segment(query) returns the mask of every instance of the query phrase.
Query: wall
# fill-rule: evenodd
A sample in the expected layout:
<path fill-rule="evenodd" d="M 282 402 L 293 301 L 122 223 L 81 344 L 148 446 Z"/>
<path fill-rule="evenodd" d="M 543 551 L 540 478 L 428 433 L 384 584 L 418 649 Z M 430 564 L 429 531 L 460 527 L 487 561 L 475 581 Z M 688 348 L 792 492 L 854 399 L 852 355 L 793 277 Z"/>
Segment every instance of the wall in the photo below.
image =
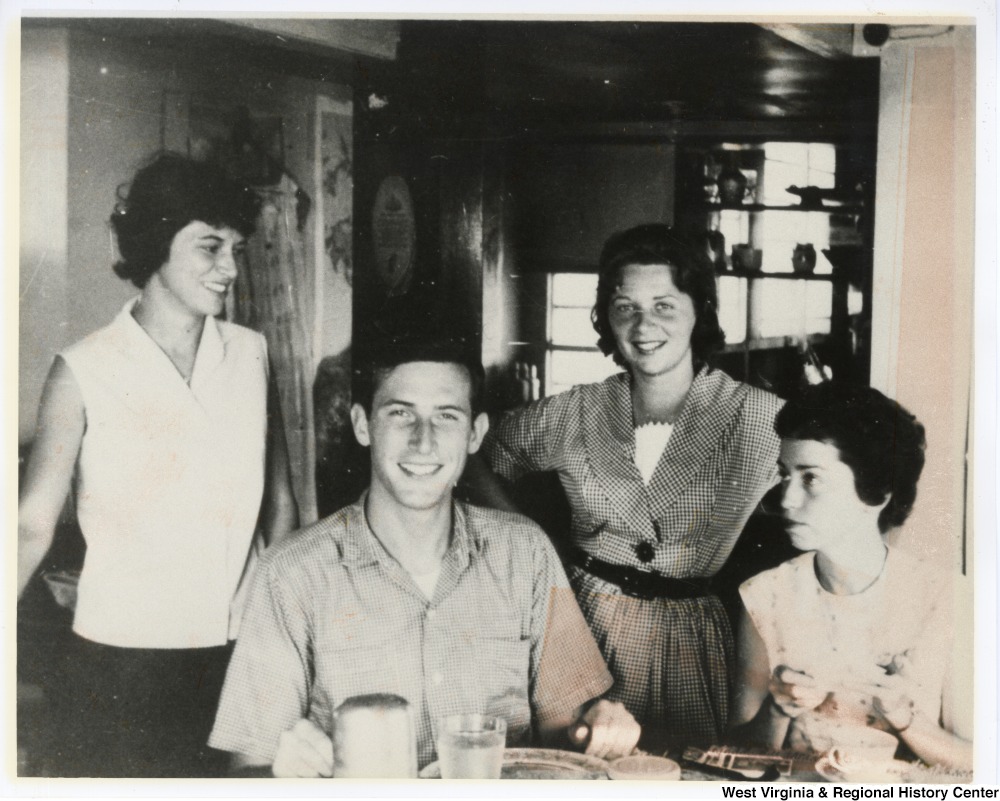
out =
<path fill-rule="evenodd" d="M 959 27 L 951 36 L 925 40 L 890 41 L 882 52 L 874 275 L 872 385 L 898 399 L 925 424 L 928 439 L 927 460 L 915 508 L 901 535 L 900 544 L 936 562 L 962 568 L 971 550 L 964 538 L 972 521 L 965 518 L 966 467 L 972 360 L 974 148 L 975 29 Z"/>
<path fill-rule="evenodd" d="M 20 218 L 19 415 L 19 442 L 23 443 L 32 437 L 43 382 L 55 353 L 68 342 L 67 207 L 67 146 L 68 128 L 69 38 L 66 31 L 26 29 L 22 39 L 20 133 L 21 147 L 20 184 L 21 214 Z"/>
<path fill-rule="evenodd" d="M 675 148 L 671 143 L 610 138 L 603 141 L 559 141 L 508 149 L 505 154 L 503 256 L 499 278 L 488 285 L 483 307 L 493 309 L 503 320 L 493 329 L 506 340 L 483 360 L 500 375 L 509 375 L 509 365 L 516 360 L 535 363 L 544 385 L 548 272 L 564 271 L 595 272 L 603 244 L 611 234 L 645 222 L 674 222 Z"/>

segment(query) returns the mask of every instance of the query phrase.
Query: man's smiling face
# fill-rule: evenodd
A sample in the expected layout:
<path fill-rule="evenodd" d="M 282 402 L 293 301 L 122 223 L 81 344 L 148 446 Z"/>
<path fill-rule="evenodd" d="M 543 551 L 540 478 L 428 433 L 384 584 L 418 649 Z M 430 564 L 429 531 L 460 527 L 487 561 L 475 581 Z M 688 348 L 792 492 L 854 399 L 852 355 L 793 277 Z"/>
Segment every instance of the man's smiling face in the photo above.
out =
<path fill-rule="evenodd" d="M 371 448 L 371 494 L 383 500 L 390 499 L 404 508 L 425 510 L 450 502 L 452 490 L 462 474 L 468 455 L 477 451 L 489 425 L 484 413 L 474 419 L 471 407 L 471 379 L 465 367 L 451 362 L 408 362 L 393 368 L 379 382 L 373 398 L 370 417 L 359 404 L 352 407 L 352 421 L 358 442 Z"/>

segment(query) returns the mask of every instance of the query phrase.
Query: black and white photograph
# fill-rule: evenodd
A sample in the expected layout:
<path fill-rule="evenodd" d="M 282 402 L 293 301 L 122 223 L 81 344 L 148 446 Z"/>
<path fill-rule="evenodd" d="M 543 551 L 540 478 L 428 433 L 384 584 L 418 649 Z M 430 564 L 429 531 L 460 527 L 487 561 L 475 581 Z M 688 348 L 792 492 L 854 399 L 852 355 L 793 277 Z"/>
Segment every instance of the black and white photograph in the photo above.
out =
<path fill-rule="evenodd" d="M 4 22 L 7 253 L 6 308 L 8 479 L 8 586 L 6 795 L 66 794 L 83 778 L 141 794 L 147 779 L 196 779 L 168 793 L 356 794 L 294 779 L 393 780 L 400 795 L 456 794 L 571 794 L 565 780 L 613 780 L 608 797 L 655 787 L 657 797 L 722 797 L 718 784 L 824 797 L 833 782 L 896 793 L 917 785 L 984 793 L 997 784 L 996 313 L 996 10 L 962 3 L 921 13 L 889 7 L 824 14 L 565 8 L 513 12 L 200 7 L 183 3 L 117 10 L 25 4 Z"/>

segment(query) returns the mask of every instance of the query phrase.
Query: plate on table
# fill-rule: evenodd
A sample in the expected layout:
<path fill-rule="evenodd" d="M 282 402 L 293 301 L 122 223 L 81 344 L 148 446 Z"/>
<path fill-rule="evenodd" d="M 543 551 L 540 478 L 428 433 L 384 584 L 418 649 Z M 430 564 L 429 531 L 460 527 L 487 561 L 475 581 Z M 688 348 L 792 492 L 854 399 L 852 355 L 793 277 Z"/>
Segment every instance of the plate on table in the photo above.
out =
<path fill-rule="evenodd" d="M 560 780 L 607 779 L 609 765 L 605 760 L 579 753 L 555 749 L 529 748 L 509 748 L 505 750 L 501 779 Z M 424 767 L 419 774 L 420 778 L 440 779 L 441 775 L 439 762 L 435 761 Z"/>
<path fill-rule="evenodd" d="M 908 762 L 896 759 L 885 761 L 859 762 L 852 764 L 849 769 L 835 767 L 831 762 L 828 756 L 824 755 L 816 762 L 815 771 L 826 780 L 831 782 L 868 783 L 901 783 L 913 766 Z"/>

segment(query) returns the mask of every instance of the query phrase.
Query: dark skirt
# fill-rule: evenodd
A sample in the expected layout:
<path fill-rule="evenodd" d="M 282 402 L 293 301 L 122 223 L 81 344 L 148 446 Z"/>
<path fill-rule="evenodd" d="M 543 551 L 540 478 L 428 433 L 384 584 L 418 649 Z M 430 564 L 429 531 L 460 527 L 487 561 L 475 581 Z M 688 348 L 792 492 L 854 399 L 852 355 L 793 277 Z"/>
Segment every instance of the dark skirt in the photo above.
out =
<path fill-rule="evenodd" d="M 49 762 L 61 776 L 152 778 L 213 777 L 225 775 L 229 756 L 207 746 L 233 645 L 192 649 L 132 649 L 99 644 L 74 635 L 62 661 L 63 683 L 55 704 L 62 731 L 58 754 L 50 755 Z"/>
<path fill-rule="evenodd" d="M 571 565 L 568 572 L 579 603 L 616 683 L 606 698 L 622 702 L 643 727 L 641 747 L 654 753 L 687 745 L 720 743 L 728 723 L 730 679 L 736 654 L 730 624 L 722 603 L 714 596 L 681 600 L 663 599 L 644 600 L 619 594 L 618 588 Z"/>

